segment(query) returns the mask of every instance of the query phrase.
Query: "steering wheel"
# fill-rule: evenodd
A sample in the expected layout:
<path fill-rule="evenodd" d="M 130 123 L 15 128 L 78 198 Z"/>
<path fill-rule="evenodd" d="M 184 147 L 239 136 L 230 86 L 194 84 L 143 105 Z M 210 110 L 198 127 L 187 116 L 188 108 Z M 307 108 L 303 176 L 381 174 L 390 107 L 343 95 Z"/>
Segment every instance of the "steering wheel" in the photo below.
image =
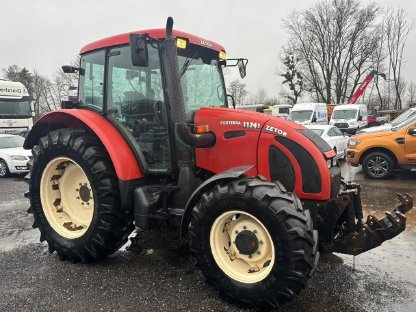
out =
<path fill-rule="evenodd" d="M 164 109 L 163 102 L 161 101 L 155 101 L 155 102 L 153 105 L 154 117 L 154 121 L 161 125 L 165 126 L 165 120 L 163 110 Z"/>

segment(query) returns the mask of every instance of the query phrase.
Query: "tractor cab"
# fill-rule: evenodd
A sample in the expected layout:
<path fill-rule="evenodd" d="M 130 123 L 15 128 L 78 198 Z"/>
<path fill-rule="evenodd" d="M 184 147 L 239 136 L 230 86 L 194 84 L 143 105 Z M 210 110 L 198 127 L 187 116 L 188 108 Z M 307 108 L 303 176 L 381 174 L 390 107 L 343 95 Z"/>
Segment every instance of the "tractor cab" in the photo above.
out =
<path fill-rule="evenodd" d="M 174 127 L 176 111 L 183 115 L 181 122 L 193 123 L 194 114 L 202 107 L 228 107 L 222 68 L 226 64 L 224 47 L 207 40 L 182 32 L 174 31 L 171 40 L 175 42 L 177 53 L 176 58 L 180 83 L 173 87 L 180 90 L 172 90 L 167 85 L 172 78 L 168 62 L 162 53 L 167 41 L 163 29 L 154 29 L 131 35 L 127 43 L 126 34 L 102 40 L 84 47 L 81 52 L 78 108 L 87 108 L 103 114 L 122 132 L 138 158 L 143 172 L 151 174 L 162 174 L 171 173 L 175 165 L 175 152 L 177 148 L 174 136 L 169 134 Z M 233 60 L 238 62 L 240 68 L 245 71 L 245 62 L 241 60 Z M 120 42 L 124 38 L 125 44 L 114 45 Z M 137 51 L 136 45 L 140 44 L 141 51 Z M 183 104 L 177 105 L 178 97 Z"/>

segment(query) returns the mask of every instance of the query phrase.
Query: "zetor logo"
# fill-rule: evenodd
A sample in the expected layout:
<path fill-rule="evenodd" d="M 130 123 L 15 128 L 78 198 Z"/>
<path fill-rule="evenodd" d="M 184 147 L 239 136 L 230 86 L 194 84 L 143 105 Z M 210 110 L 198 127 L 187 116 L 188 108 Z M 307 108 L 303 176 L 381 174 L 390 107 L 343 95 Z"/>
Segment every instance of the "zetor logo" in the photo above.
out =
<path fill-rule="evenodd" d="M 213 47 L 212 43 L 208 42 L 204 40 L 202 40 L 201 39 L 200 44 L 211 48 Z"/>
<path fill-rule="evenodd" d="M 284 131 L 275 127 L 268 125 L 266 125 L 265 130 L 266 131 L 286 137 L 287 136 L 287 132 Z"/>

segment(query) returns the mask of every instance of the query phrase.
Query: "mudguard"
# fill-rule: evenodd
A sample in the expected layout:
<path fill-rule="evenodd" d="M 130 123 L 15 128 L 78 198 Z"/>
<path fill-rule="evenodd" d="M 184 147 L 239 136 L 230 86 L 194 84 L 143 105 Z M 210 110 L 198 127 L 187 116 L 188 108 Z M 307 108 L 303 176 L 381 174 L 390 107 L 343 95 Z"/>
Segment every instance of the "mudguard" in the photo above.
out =
<path fill-rule="evenodd" d="M 29 133 L 24 144 L 24 149 L 30 149 L 38 143 L 39 139 L 51 131 L 66 127 L 87 129 L 94 133 L 100 140 L 109 154 L 112 161 L 119 180 L 126 181 L 142 178 L 143 176 L 133 152 L 121 134 L 110 122 L 97 112 L 85 109 L 63 109 L 48 113 L 38 120 Z"/>
<path fill-rule="evenodd" d="M 225 171 L 215 175 L 210 178 L 202 183 L 192 194 L 187 203 L 185 207 L 184 213 L 181 221 L 180 236 L 183 237 L 187 234 L 188 230 L 189 222 L 190 224 L 191 218 L 192 210 L 194 206 L 199 199 L 200 195 L 204 193 L 210 186 L 224 180 L 231 180 L 236 179 L 240 177 L 245 173 L 254 167 L 254 165 L 249 166 L 243 166 L 231 168 Z"/>

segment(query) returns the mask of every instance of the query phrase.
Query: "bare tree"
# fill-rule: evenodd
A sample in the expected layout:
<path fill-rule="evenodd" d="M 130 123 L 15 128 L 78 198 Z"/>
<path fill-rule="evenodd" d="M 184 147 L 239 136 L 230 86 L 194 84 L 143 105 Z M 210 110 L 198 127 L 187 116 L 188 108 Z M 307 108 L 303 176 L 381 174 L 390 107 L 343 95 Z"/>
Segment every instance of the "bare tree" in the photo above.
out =
<path fill-rule="evenodd" d="M 284 56 L 282 56 L 281 61 L 284 67 L 283 73 L 279 74 L 285 79 L 281 84 L 289 84 L 290 93 L 286 97 L 290 102 L 292 104 L 296 104 L 301 93 L 302 93 L 304 84 L 303 81 L 303 75 L 300 70 L 300 63 L 298 58 L 294 56 L 292 52 L 287 49 L 284 49 Z"/>
<path fill-rule="evenodd" d="M 241 83 L 237 78 L 236 80 L 232 81 L 227 88 L 227 92 L 231 95 L 232 95 L 236 103 L 236 105 L 243 105 L 244 100 L 248 94 L 247 90 L 246 89 L 246 84 Z"/>
<path fill-rule="evenodd" d="M 412 104 L 416 102 L 416 83 L 415 83 L 412 81 L 408 83 L 407 90 L 407 94 L 408 104 Z"/>
<path fill-rule="evenodd" d="M 345 102 L 351 97 L 361 80 L 372 65 L 371 60 L 373 50 L 379 39 L 375 34 L 377 16 L 380 10 L 374 3 L 364 4 L 356 0 L 323 0 L 302 11 L 294 11 L 283 23 L 289 34 L 289 48 L 299 57 L 305 82 L 305 88 L 316 101 L 341 103 Z"/>
<path fill-rule="evenodd" d="M 407 14 L 404 9 L 399 8 L 397 9 L 389 9 L 386 14 L 383 23 L 386 39 L 389 61 L 389 68 L 391 72 L 394 85 L 395 94 L 394 109 L 402 109 L 402 95 L 403 87 L 401 71 L 403 60 L 403 55 L 404 49 L 409 33 L 414 26 L 414 22 L 408 20 Z"/>

